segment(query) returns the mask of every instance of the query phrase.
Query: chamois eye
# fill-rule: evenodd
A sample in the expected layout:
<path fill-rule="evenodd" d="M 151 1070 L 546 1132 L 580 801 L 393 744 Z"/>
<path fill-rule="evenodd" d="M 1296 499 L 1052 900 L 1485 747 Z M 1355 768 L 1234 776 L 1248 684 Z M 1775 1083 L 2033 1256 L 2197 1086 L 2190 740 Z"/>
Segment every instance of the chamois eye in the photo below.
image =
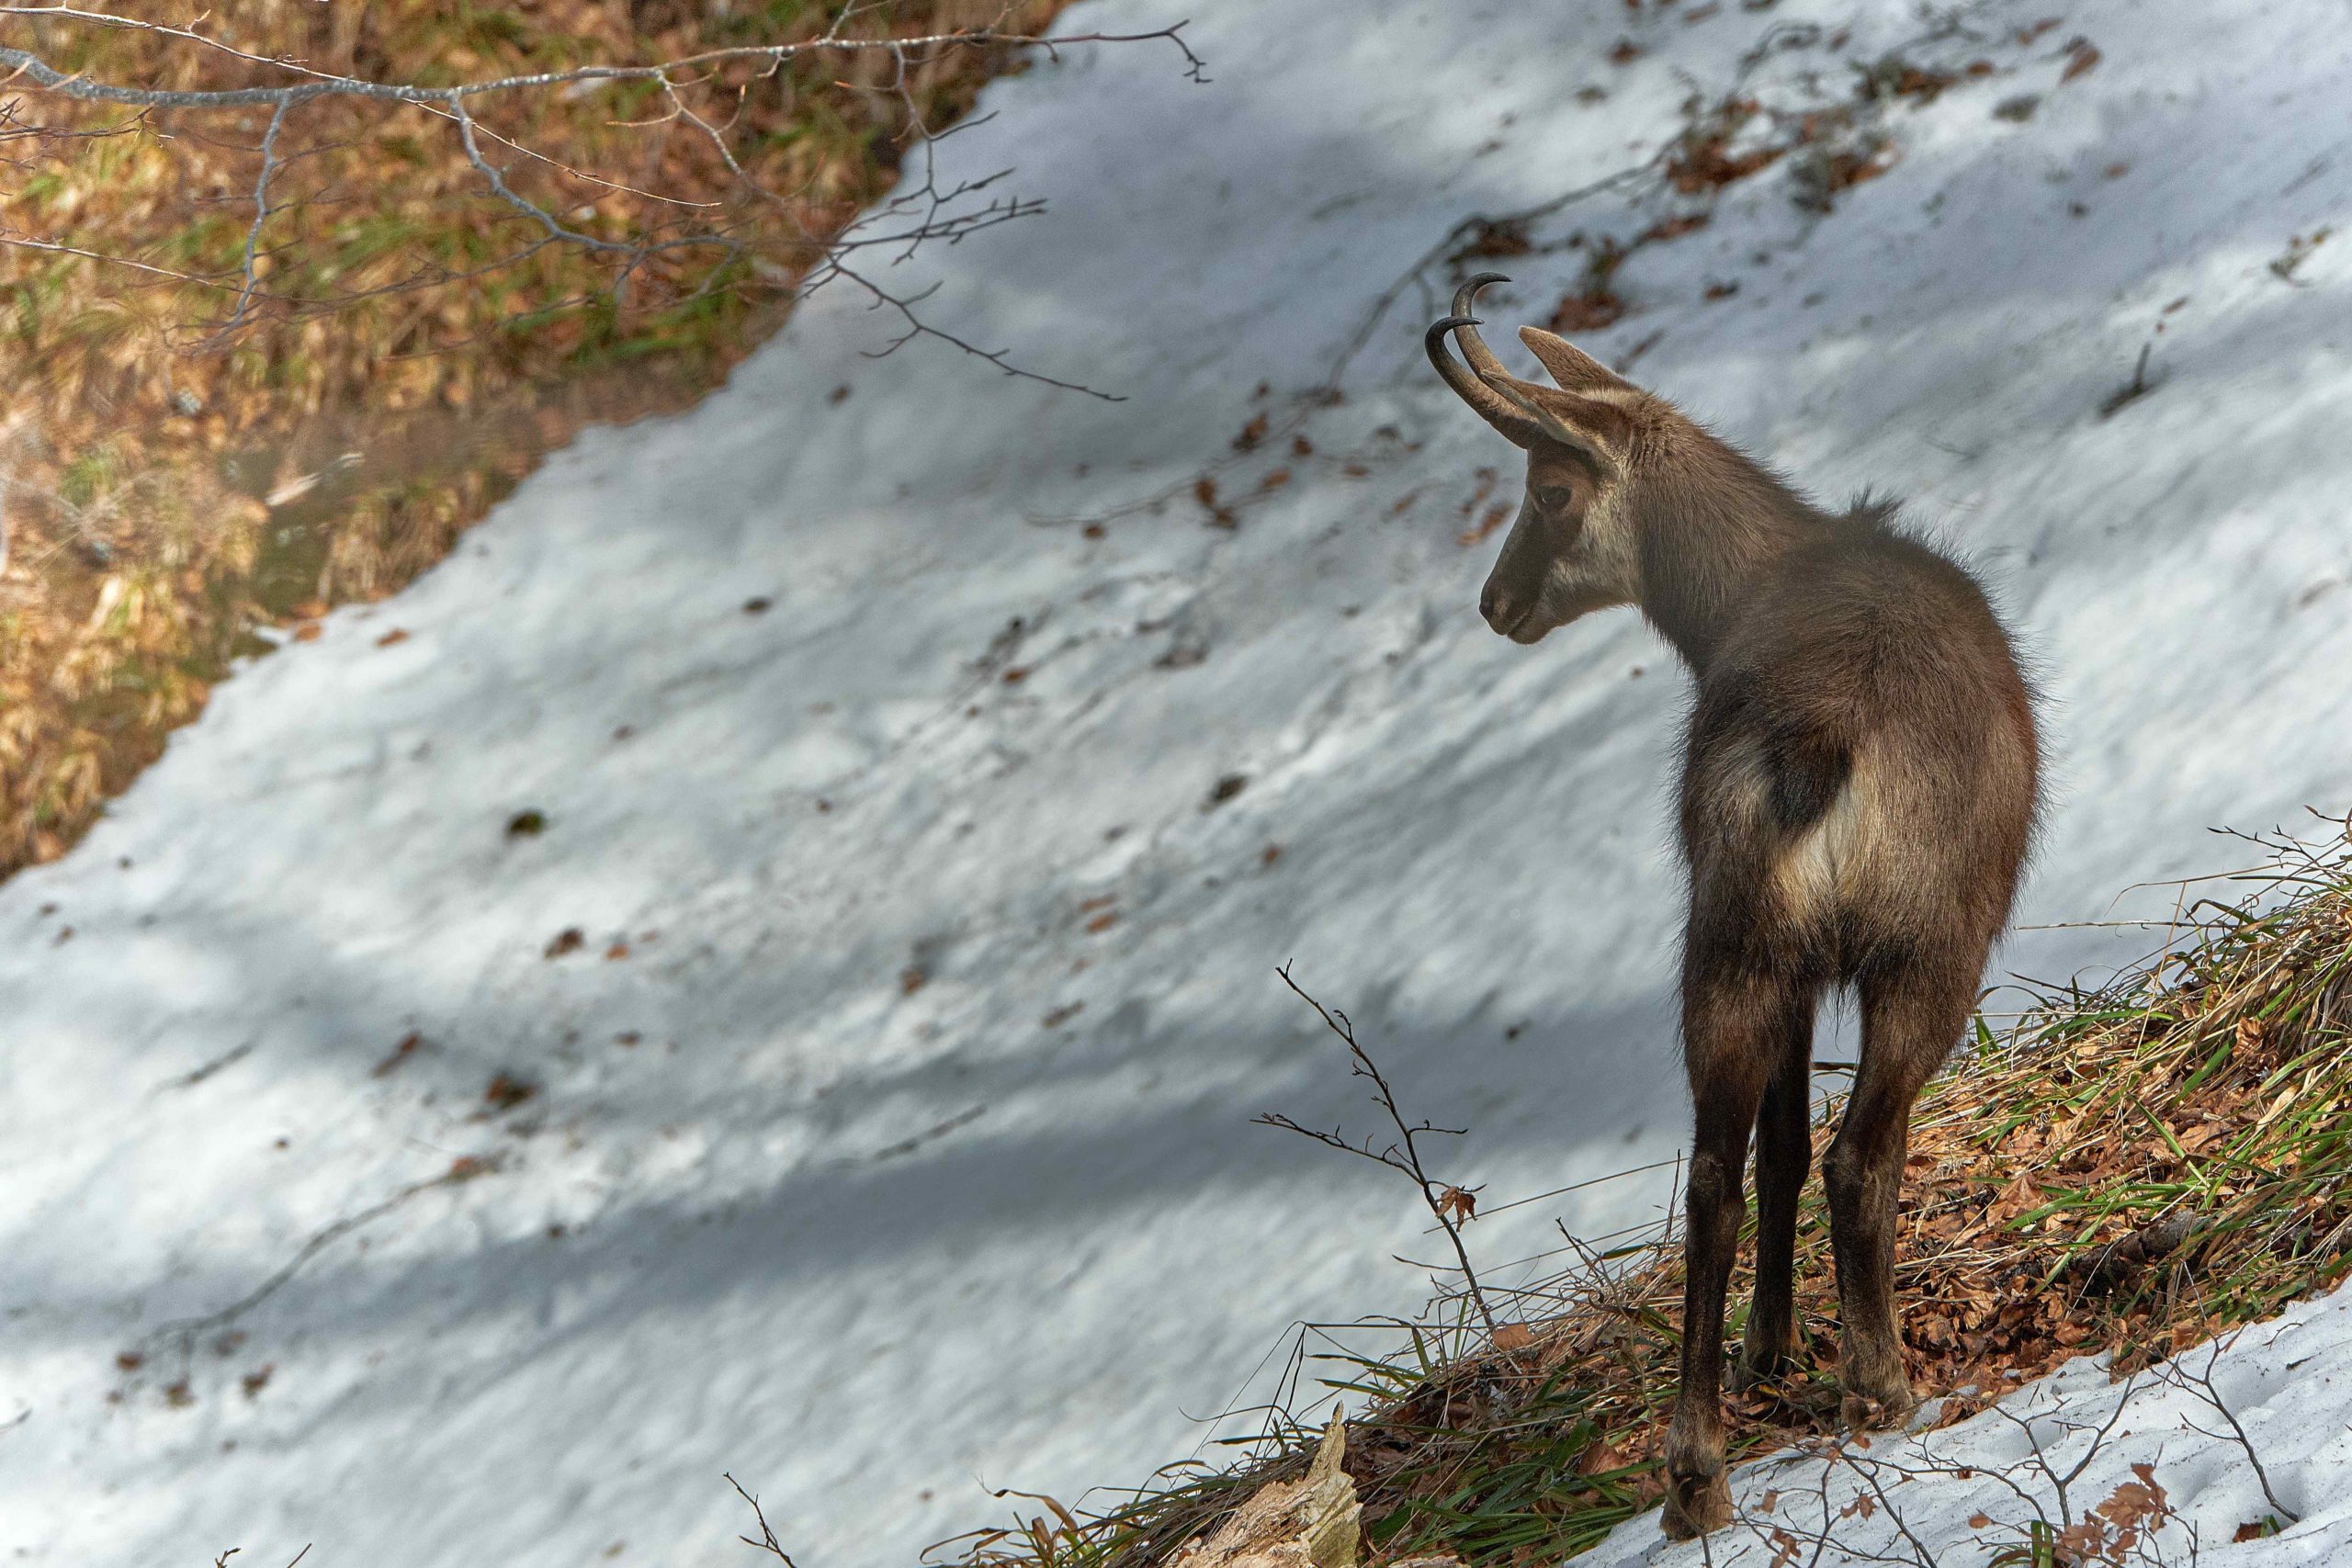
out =
<path fill-rule="evenodd" d="M 1573 491 L 1567 486 L 1546 486 L 1538 488 L 1534 493 L 1536 502 L 1540 509 L 1549 512 L 1556 512 L 1566 509 L 1573 499 Z"/>

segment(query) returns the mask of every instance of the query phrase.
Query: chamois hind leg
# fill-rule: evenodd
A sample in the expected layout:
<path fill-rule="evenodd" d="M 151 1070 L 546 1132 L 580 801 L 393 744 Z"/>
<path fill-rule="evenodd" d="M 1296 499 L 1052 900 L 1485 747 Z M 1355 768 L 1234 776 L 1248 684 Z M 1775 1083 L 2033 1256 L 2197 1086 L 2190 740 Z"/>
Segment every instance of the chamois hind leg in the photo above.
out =
<path fill-rule="evenodd" d="M 1743 1181 L 1748 1142 L 1763 1094 L 1782 1056 L 1793 986 L 1781 977 L 1711 968 L 1702 961 L 1686 963 L 1683 1005 L 1684 1047 L 1695 1112 L 1695 1131 L 1685 1199 L 1686 1280 L 1679 1385 L 1666 1447 L 1665 1531 L 1676 1539 L 1688 1539 L 1729 1524 L 1732 1506 L 1724 1470 L 1724 1429 L 1720 1402 L 1724 1298 L 1745 1207 Z"/>
<path fill-rule="evenodd" d="M 1838 1134 L 1824 1159 L 1840 1303 L 1845 1421 L 1852 1427 L 1897 1425 L 1917 1403 L 1903 1364 L 1893 1280 L 1894 1232 L 1911 1111 L 1920 1091 L 1960 1038 L 1973 1001 L 1984 954 L 1982 944 L 1962 955 L 1914 953 L 1907 961 L 1870 965 L 1858 976 L 1863 1039 L 1857 1077 Z"/>
<path fill-rule="evenodd" d="M 1764 1089 L 1757 1122 L 1756 1158 L 1758 1214 L 1755 1292 L 1745 1330 L 1741 1358 L 1730 1374 L 1733 1386 L 1740 1390 L 1789 1371 L 1795 1364 L 1799 1345 L 1792 1303 L 1793 1249 L 1798 1202 L 1810 1163 L 1810 1127 L 1812 1043 L 1816 998 L 1812 987 L 1800 987 L 1791 998 L 1782 1020 L 1774 1072 Z"/>

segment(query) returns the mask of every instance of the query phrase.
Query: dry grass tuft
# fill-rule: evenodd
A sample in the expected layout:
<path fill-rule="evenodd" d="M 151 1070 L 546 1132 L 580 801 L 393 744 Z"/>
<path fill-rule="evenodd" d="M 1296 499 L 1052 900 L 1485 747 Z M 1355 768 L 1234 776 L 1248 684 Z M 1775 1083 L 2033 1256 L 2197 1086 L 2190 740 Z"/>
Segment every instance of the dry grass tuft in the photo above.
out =
<path fill-rule="evenodd" d="M 447 552 L 457 534 L 582 423 L 676 409 L 705 393 L 767 333 L 824 242 L 889 184 L 914 133 L 887 52 L 804 54 L 770 80 L 724 67 L 704 73 L 684 95 L 729 130 L 742 178 L 642 82 L 484 100 L 477 112 L 514 188 L 592 235 L 630 243 L 718 231 L 740 244 L 662 250 L 616 289 L 614 256 L 577 245 L 536 245 L 537 226 L 486 190 L 447 120 L 419 107 L 320 99 L 288 120 L 255 267 L 266 291 L 233 334 L 217 331 L 234 315 L 266 110 L 127 110 L 23 93 L 6 142 L 12 197 L 0 234 L 0 319 L 16 372 L 0 394 L 0 483 L 10 547 L 0 578 L 0 874 L 61 854 L 187 718 L 259 625 L 303 621 L 341 602 L 383 597 Z M 205 29 L 254 55 L 295 57 L 325 71 L 433 84 L 529 71 L 672 59 L 702 48 L 802 40 L 829 28 L 848 0 L 769 0 L 718 6 L 662 0 L 546 0 L 527 7 L 235 0 L 208 12 Z M 20 18 L 9 39 L 66 71 L 142 86 L 205 90 L 286 79 L 227 55 L 130 28 Z M 862 10 L 850 36 L 910 36 L 980 24 L 1039 27 L 1061 0 L 911 0 Z M 957 47 L 938 50 L 904 83 L 927 124 L 949 123 L 1009 55 Z"/>
<path fill-rule="evenodd" d="M 2241 901 L 2193 906 L 2163 954 L 2107 986 L 2047 991 L 2001 1035 L 1980 1021 L 1974 1044 L 1923 1100 L 1914 1125 L 1898 1248 L 1905 1337 L 1915 1383 L 1946 1399 L 1940 1420 L 1957 1420 L 2072 1356 L 2106 1351 L 2118 1372 L 2134 1370 L 2339 1281 L 2352 1266 L 2352 846 L 2340 832 L 2321 848 L 2262 840 L 2277 863 L 2237 875 L 2251 886 Z M 1576 1271 L 1521 1296 L 1518 1321 L 1485 1337 L 1453 1300 L 1396 1354 L 1330 1357 L 1323 1388 L 1359 1397 L 1347 1444 L 1374 1562 L 1453 1552 L 1471 1564 L 1546 1562 L 1584 1550 L 1658 1499 L 1660 1454 L 1679 1352 L 1681 1263 L 1669 1237 L 1657 1234 L 1604 1254 L 1584 1252 Z M 1284 1410 L 1233 1468 L 1176 1467 L 1130 1501 L 1082 1517 L 1069 1511 L 946 1543 L 972 1568 L 1071 1568 L 1157 1563 L 1265 1483 L 1303 1472 L 1316 1433 Z M 1815 1183 L 1799 1221 L 1799 1303 L 1813 1365 L 1787 1382 L 1733 1398 L 1735 1461 L 1834 1430 L 1838 1411 L 1835 1316 L 1826 1213 Z"/>

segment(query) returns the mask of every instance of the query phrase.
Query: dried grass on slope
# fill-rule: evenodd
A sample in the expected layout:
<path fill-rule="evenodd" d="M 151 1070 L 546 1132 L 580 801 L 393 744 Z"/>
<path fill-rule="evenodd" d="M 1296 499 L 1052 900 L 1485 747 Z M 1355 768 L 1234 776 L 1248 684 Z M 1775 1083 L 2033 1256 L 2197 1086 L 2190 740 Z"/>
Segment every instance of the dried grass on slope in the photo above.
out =
<path fill-rule="evenodd" d="M 481 100 L 484 132 L 532 149 L 500 152 L 513 187 L 592 235 L 635 243 L 687 231 L 725 231 L 743 247 L 665 250 L 637 268 L 616 299 L 610 254 L 543 244 L 537 225 L 486 189 L 447 120 L 420 108 L 318 99 L 289 118 L 256 265 L 267 296 L 236 333 L 214 339 L 234 310 L 267 110 L 127 111 L 23 90 L 5 138 L 13 189 L 0 240 L 0 316 L 15 371 L 0 393 L 0 480 L 10 547 L 0 582 L 0 874 L 60 855 L 160 749 L 262 624 L 303 621 L 341 602 L 388 595 L 447 551 L 457 534 L 582 423 L 679 408 L 708 390 L 766 334 L 820 243 L 889 185 L 912 132 L 888 53 L 798 56 L 776 77 L 718 69 L 686 96 L 729 130 L 748 182 L 791 199 L 755 197 L 707 139 L 666 114 L 650 82 Z M 248 52 L 379 80 L 442 84 L 528 71 L 667 60 L 713 46 L 802 40 L 830 27 L 843 0 L 706 6 L 664 0 L 548 0 L 526 8 L 396 0 L 323 6 L 306 0 L 242 0 L 209 11 L 203 30 Z M 96 80 L 176 89 L 222 89 L 285 80 L 232 56 L 127 28 L 17 19 L 6 41 Z M 922 36 L 979 23 L 1039 28 L 1061 0 L 914 0 L 861 10 L 853 36 Z M 948 124 L 1008 54 L 958 47 L 935 50 L 904 85 L 932 127 Z"/>
<path fill-rule="evenodd" d="M 2339 831 L 2321 847 L 2264 840 L 2277 863 L 2239 875 L 2243 898 L 2191 907 L 2162 956 L 2099 988 L 2051 990 L 1999 1034 L 1982 1022 L 1973 1047 L 1928 1092 L 1915 1119 L 1897 1249 L 1905 1332 L 1914 1381 L 1953 1422 L 2073 1356 L 2104 1350 L 2120 1374 L 2340 1281 L 2352 1260 L 2352 847 Z M 1487 1340 L 1453 1302 L 1397 1355 L 1333 1358 L 1324 1385 L 1358 1397 L 1347 1443 L 1373 1562 L 1451 1552 L 1474 1564 L 1547 1562 L 1586 1549 L 1658 1499 L 1660 1450 L 1679 1354 L 1681 1264 L 1670 1237 L 1655 1235 L 1586 1259 L 1574 1273 L 1518 1295 L 1518 1321 Z M 1303 1474 L 1317 1433 L 1279 1413 L 1272 1431 L 1232 1468 L 1175 1467 L 1132 1500 L 1094 1513 L 1063 1510 L 948 1542 L 950 1561 L 983 1568 L 1158 1563 L 1268 1482 Z M 1812 1365 L 1793 1379 L 1733 1398 L 1735 1461 L 1836 1430 L 1835 1305 L 1825 1209 L 1815 1183 L 1799 1219 L 1799 1303 Z"/>

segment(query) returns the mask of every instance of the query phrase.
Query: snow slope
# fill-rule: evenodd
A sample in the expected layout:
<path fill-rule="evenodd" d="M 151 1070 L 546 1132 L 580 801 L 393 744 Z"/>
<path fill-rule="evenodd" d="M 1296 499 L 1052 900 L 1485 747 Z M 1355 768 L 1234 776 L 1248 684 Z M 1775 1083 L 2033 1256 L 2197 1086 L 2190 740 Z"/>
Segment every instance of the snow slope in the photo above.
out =
<path fill-rule="evenodd" d="M 1579 1562 L 1589 1568 L 1740 1568 L 1802 1562 L 1841 1568 L 1859 1563 L 1978 1564 L 2027 1543 L 2031 1522 L 2076 1527 L 2128 1488 L 2154 1481 L 2171 1515 L 2107 1560 L 2147 1564 L 2213 1562 L 2246 1568 L 2339 1563 L 2352 1556 L 2352 1502 L 2342 1483 L 2352 1449 L 2352 1289 L 2346 1289 L 2125 1379 L 2111 1381 L 2103 1359 L 2080 1359 L 1951 1429 L 1906 1438 L 1881 1437 L 1830 1461 L 1790 1451 L 1734 1472 L 1735 1523 L 1702 1543 L 1666 1543 L 1652 1514 L 1628 1521 Z M 2240 1529 L 2267 1523 L 2279 1532 L 2239 1543 Z"/>
<path fill-rule="evenodd" d="M 2087 4 L 2023 44 L 2041 2 L 1974 6 L 1944 39 L 1896 7 L 1791 0 L 1772 8 L 1261 0 L 1212 6 L 1191 31 L 1216 80 L 1192 85 L 1165 51 L 1080 52 L 988 89 L 993 121 L 941 149 L 966 173 L 1012 162 L 1053 211 L 910 264 L 942 326 L 1127 400 L 1059 393 L 928 344 L 872 361 L 889 327 L 843 295 L 821 299 L 700 410 L 582 439 L 409 592 L 242 671 L 74 855 L 0 888 L 0 1548 L 12 1562 L 198 1562 L 225 1547 L 329 1565 L 697 1562 L 738 1552 L 741 1478 L 807 1568 L 888 1564 L 997 1512 L 983 1485 L 1077 1494 L 1186 1452 L 1290 1321 L 1413 1309 L 1426 1288 L 1408 1193 L 1248 1119 L 1266 1109 L 1359 1127 L 1361 1098 L 1274 964 L 1352 1016 L 1417 1111 L 1475 1129 L 1448 1169 L 1499 1201 L 1671 1156 L 1683 1132 L 1668 985 L 1676 892 L 1664 814 L 1679 679 L 1663 645 L 1624 613 L 1518 649 L 1477 622 L 1479 472 L 1512 456 L 1419 362 L 1430 287 L 1374 305 L 1464 216 L 1521 209 L 1653 161 L 1690 95 L 1747 86 L 1785 107 L 1852 101 L 1852 67 L 1897 46 L 1998 71 L 1885 114 L 1901 159 L 1820 218 L 1794 207 L 1783 167 L 1729 187 L 1711 227 L 1638 252 L 1618 281 L 1639 310 L 1591 341 L 1822 493 L 1886 486 L 1983 565 L 2044 665 L 2059 780 L 2027 921 L 2101 917 L 2113 890 L 2226 858 L 2202 830 L 2345 805 L 2352 589 L 2346 241 L 2281 260 L 2352 197 L 2339 7 Z M 1656 1213 L 1659 1175 L 1521 1207 L 1477 1230 L 1494 1265 Z M 1535 228 L 1630 238 L 1669 209 L 1653 176 L 1605 188 Z M 1580 251 L 1514 256 L 1489 315 L 1541 321 L 1580 274 Z M 2096 932 L 2025 933 L 2007 960 L 2033 974 L 2100 959 Z M 1157 25 L 1181 13 L 1108 0 L 1067 14 L 1069 28 Z M 1190 486 L 1211 465 L 1240 525 L 1214 528 Z M 2100 417 L 2151 340 L 2154 393 Z M 1231 448 L 1256 412 L 1306 438 Z M 2104 58 L 2063 83 L 2077 32 Z M 1307 399 L 1345 355 L 1339 403 Z"/>

